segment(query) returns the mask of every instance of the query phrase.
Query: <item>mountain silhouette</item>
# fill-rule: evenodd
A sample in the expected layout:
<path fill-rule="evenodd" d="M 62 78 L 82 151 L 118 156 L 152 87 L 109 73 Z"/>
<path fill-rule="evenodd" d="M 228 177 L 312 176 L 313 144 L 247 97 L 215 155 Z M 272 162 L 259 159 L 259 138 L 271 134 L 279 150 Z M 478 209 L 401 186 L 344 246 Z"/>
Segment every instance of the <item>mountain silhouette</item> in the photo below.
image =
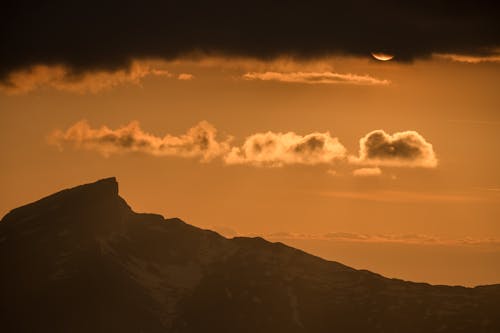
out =
<path fill-rule="evenodd" d="M 324 260 L 280 243 L 272 243 L 260 238 L 239 237 L 227 239 L 212 231 L 199 229 L 176 218 L 166 219 L 159 215 L 135 213 L 118 194 L 118 185 L 115 178 L 109 178 L 59 192 L 11 211 L 0 221 L 0 332 L 250 332 L 254 333 L 335 332 L 365 333 L 382 332 L 426 333 L 435 332 L 500 332 L 500 285 L 467 288 L 458 286 L 436 286 L 387 278 L 365 270 L 356 270 L 336 262 Z"/>

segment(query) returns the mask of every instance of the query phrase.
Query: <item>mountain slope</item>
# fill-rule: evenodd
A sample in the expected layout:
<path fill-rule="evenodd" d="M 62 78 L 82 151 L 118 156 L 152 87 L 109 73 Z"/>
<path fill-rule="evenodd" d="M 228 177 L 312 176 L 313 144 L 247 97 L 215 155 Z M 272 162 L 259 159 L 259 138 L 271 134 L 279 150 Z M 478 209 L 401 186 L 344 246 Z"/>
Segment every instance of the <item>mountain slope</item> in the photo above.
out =
<path fill-rule="evenodd" d="M 271 243 L 259 238 L 242 238 L 227 239 L 214 232 L 193 227 L 177 219 L 165 219 L 159 215 L 134 213 L 118 193 L 118 184 L 113 177 L 59 192 L 28 205 L 13 210 L 0 221 L 0 321 L 4 332 L 290 332 L 500 332 L 500 285 L 472 288 L 439 286 L 388 279 L 374 273 L 352 269 L 339 263 L 327 261 L 279 243 Z"/>

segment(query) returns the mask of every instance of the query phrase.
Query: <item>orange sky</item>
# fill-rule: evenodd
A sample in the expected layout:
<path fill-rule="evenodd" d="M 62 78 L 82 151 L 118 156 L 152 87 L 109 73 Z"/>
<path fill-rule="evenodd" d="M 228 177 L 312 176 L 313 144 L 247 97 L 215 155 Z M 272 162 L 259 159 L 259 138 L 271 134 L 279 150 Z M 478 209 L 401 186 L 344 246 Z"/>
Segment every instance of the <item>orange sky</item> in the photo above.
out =
<path fill-rule="evenodd" d="M 389 276 L 428 282 L 473 285 L 500 282 L 500 178 L 499 172 L 500 110 L 500 67 L 498 62 L 460 62 L 444 56 L 408 64 L 379 62 L 367 57 L 326 59 L 305 63 L 281 60 L 269 63 L 240 59 L 215 59 L 187 60 L 168 63 L 156 61 L 136 63 L 130 72 L 95 73 L 67 79 L 64 68 L 40 67 L 29 73 L 19 73 L 13 86 L 0 92 L 1 165 L 0 183 L 3 189 L 0 200 L 1 213 L 61 189 L 108 176 L 118 177 L 121 194 L 135 210 L 161 213 L 168 217 L 177 216 L 189 223 L 205 228 L 213 228 L 228 235 L 262 235 L 274 241 L 282 241 L 326 258 L 359 268 L 366 268 Z M 64 136 L 66 130 L 81 120 L 86 120 L 90 129 L 98 131 L 104 125 L 113 133 L 135 120 L 152 144 L 191 141 L 188 130 L 203 120 L 217 130 L 217 149 L 207 156 L 182 147 L 160 152 L 157 146 L 132 151 L 111 145 L 75 142 L 74 136 Z M 431 146 L 437 162 L 389 163 L 385 161 L 354 163 L 359 153 L 359 140 L 373 130 L 383 130 L 390 135 L 397 132 L 414 131 Z M 309 136 L 331 139 L 332 148 L 316 156 L 272 152 L 264 156 L 244 150 L 246 137 L 270 132 L 277 143 L 294 146 Z M 238 163 L 230 163 L 227 156 L 234 147 Z"/>

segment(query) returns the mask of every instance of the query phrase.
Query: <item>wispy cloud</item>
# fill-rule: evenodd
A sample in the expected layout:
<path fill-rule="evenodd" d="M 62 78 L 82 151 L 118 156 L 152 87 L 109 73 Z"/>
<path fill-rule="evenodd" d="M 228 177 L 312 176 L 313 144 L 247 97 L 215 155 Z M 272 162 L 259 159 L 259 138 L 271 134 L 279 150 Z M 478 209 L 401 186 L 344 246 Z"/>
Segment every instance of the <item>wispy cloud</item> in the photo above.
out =
<path fill-rule="evenodd" d="M 367 75 L 362 75 L 347 73 L 343 74 L 329 71 L 319 72 L 276 72 L 268 71 L 266 72 L 249 72 L 243 75 L 243 79 L 250 80 L 273 81 L 292 83 L 313 84 L 342 84 L 365 85 L 386 85 L 391 84 L 389 80 L 380 79 Z"/>
<path fill-rule="evenodd" d="M 143 131 L 138 122 L 132 122 L 127 125 L 114 130 L 104 126 L 94 130 L 86 121 L 80 121 L 64 131 L 56 130 L 49 137 L 49 142 L 63 148 L 68 145 L 77 149 L 94 150 L 106 156 L 117 153 L 138 152 L 159 156 L 198 157 L 203 161 L 208 161 L 227 152 L 229 148 L 230 137 L 220 142 L 216 137 L 217 133 L 216 128 L 204 120 L 191 128 L 184 134 L 177 136 L 168 134 L 162 137 L 156 136 Z"/>
<path fill-rule="evenodd" d="M 408 191 L 365 191 L 361 192 L 347 191 L 330 191 L 319 193 L 320 195 L 334 198 L 366 201 L 394 203 L 433 203 L 431 202 L 440 203 L 457 203 L 478 202 L 486 200 L 481 197 L 467 194 L 445 193 L 410 192 Z"/>
<path fill-rule="evenodd" d="M 495 50 L 497 51 L 484 56 L 477 55 L 457 54 L 435 54 L 434 57 L 441 59 L 449 60 L 457 62 L 473 64 L 484 63 L 500 63 L 500 54 L 499 50 Z"/>
<path fill-rule="evenodd" d="M 332 169 L 328 169 L 327 171 L 327 175 L 328 174 L 332 176 L 337 176 L 338 174 L 336 170 Z"/>
<path fill-rule="evenodd" d="M 194 79 L 194 75 L 187 73 L 183 73 L 176 75 L 166 69 L 169 64 L 165 62 L 157 61 L 134 61 L 128 68 L 111 71 L 87 71 L 80 73 L 75 72 L 62 65 L 49 66 L 45 65 L 36 65 L 29 68 L 12 72 L 4 81 L 0 82 L 0 90 L 8 94 L 22 94 L 44 88 L 51 88 L 56 90 L 74 93 L 83 94 L 89 93 L 93 94 L 98 93 L 123 85 L 140 85 L 146 77 L 153 77 L 176 78 L 183 81 Z"/>
<path fill-rule="evenodd" d="M 241 233 L 231 227 L 218 225 L 209 228 L 228 238 L 237 237 L 255 237 L 259 236 L 272 241 L 303 240 L 312 240 L 338 242 L 361 243 L 386 244 L 420 245 L 424 246 L 429 245 L 452 246 L 492 246 L 500 249 L 500 238 L 492 237 L 485 237 L 481 238 L 475 237 L 469 237 L 447 238 L 433 235 L 416 233 L 396 234 L 374 234 L 351 232 L 337 231 L 322 233 L 302 233 L 285 231 L 281 232 L 263 233 Z"/>
<path fill-rule="evenodd" d="M 378 176 L 382 174 L 382 172 L 380 168 L 376 167 L 372 168 L 361 168 L 353 170 L 352 174 L 355 176 L 362 177 Z"/>
<path fill-rule="evenodd" d="M 283 232 L 262 235 L 263 237 L 272 240 L 317 240 L 341 242 L 372 243 L 392 243 L 403 244 L 426 245 L 462 246 L 487 245 L 491 245 L 496 247 L 500 247 L 500 239 L 492 237 L 478 238 L 469 237 L 457 238 L 446 238 L 424 234 L 370 234 L 347 232 L 333 232 L 321 234 L 312 234 Z"/>
<path fill-rule="evenodd" d="M 310 84 L 342 84 L 365 85 L 386 85 L 391 84 L 389 80 L 375 78 L 367 74 L 363 75 L 348 73 L 338 73 L 333 71 L 332 62 L 337 63 L 339 58 L 328 58 L 313 60 L 298 60 L 288 57 L 284 57 L 268 61 L 259 61 L 254 59 L 233 57 L 227 58 L 205 56 L 200 58 L 186 58 L 171 61 L 161 60 L 134 60 L 127 66 L 116 69 L 78 71 L 62 64 L 52 65 L 34 65 L 10 72 L 7 76 L 0 80 L 0 91 L 9 94 L 23 94 L 42 89 L 53 89 L 66 92 L 82 94 L 96 94 L 123 85 L 141 85 L 144 80 L 149 77 L 160 77 L 188 81 L 192 80 L 196 77 L 192 73 L 184 72 L 185 68 L 223 68 L 229 71 L 242 73 L 242 78 L 249 80 L 274 81 Z M 342 65 L 352 66 L 347 59 L 343 59 Z"/>
<path fill-rule="evenodd" d="M 454 123 L 468 124 L 479 125 L 492 125 L 497 126 L 495 125 L 500 125 L 500 121 L 486 120 L 449 120 L 449 122 Z"/>
<path fill-rule="evenodd" d="M 178 79 L 183 81 L 187 81 L 192 80 L 194 79 L 194 75 L 189 73 L 182 73 L 178 75 Z"/>

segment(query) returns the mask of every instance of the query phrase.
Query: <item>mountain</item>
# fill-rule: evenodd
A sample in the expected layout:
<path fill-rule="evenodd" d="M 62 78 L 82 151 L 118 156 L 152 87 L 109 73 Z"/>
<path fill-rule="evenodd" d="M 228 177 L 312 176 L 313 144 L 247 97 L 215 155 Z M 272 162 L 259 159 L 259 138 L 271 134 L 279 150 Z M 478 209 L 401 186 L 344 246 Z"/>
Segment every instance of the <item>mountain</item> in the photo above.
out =
<path fill-rule="evenodd" d="M 239 237 L 227 239 L 214 232 L 197 228 L 177 219 L 164 219 L 161 215 L 135 213 L 118 194 L 118 185 L 114 177 L 62 191 L 11 211 L 0 221 L 0 328 L 2 332 L 268 332 L 276 333 L 315 332 L 406 332 L 500 332 L 500 284 L 473 288 L 440 286 L 389 279 L 368 271 L 354 269 L 336 262 L 327 261 L 279 243 L 272 243 L 260 238 Z"/>

